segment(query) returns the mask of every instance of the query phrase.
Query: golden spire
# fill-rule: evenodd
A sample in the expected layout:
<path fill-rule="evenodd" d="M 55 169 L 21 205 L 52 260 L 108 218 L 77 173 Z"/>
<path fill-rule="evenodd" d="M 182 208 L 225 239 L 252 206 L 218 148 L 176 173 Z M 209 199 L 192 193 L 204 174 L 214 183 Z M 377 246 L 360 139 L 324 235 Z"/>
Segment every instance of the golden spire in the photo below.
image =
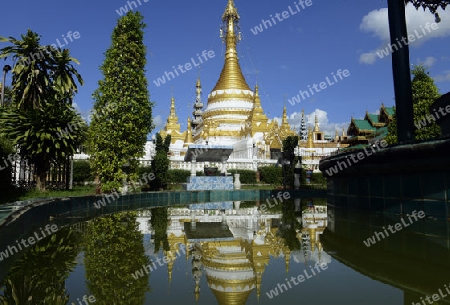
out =
<path fill-rule="evenodd" d="M 167 134 L 171 134 L 172 136 L 172 141 L 175 141 L 174 136 L 178 134 L 180 134 L 180 125 L 178 122 L 178 118 L 175 111 L 175 105 L 174 96 L 173 98 L 172 96 L 171 101 L 170 113 L 167 119 L 167 122 L 164 128 L 164 130 Z M 166 134 L 162 132 L 162 135 L 166 136 Z"/>
<path fill-rule="evenodd" d="M 285 254 L 285 269 L 287 275 L 289 271 L 289 267 L 290 257 L 291 257 L 289 248 L 286 245 Z"/>
<path fill-rule="evenodd" d="M 290 130 L 290 128 L 287 117 L 286 106 L 284 106 L 283 109 L 282 121 L 281 125 L 281 129 L 285 129 Z"/>
<path fill-rule="evenodd" d="M 196 84 L 196 94 L 197 96 L 201 94 L 201 85 L 200 78 L 198 78 Z"/>
<path fill-rule="evenodd" d="M 267 118 L 264 114 L 264 112 L 261 105 L 261 101 L 259 95 L 259 88 L 257 84 L 255 87 L 255 89 L 254 104 L 252 112 L 250 115 L 250 120 L 253 121 L 262 121 L 267 122 L 268 119 Z"/>
<path fill-rule="evenodd" d="M 194 143 L 193 136 L 192 138 L 191 126 L 191 122 L 190 118 L 188 118 L 188 122 L 187 126 L 186 135 L 184 142 L 183 147 L 188 147 L 188 145 Z"/>
<path fill-rule="evenodd" d="M 308 133 L 307 144 L 306 148 L 311 149 L 315 148 L 314 147 L 313 141 L 313 137 L 311 127 L 308 127 Z"/>
<path fill-rule="evenodd" d="M 167 123 L 173 123 L 177 124 L 178 122 L 178 118 L 175 111 L 175 101 L 173 96 L 171 99 L 171 103 L 170 112 L 169 116 L 167 120 Z"/>
<path fill-rule="evenodd" d="M 320 132 L 318 121 L 318 118 L 316 113 L 315 116 L 315 121 L 314 132 Z"/>
<path fill-rule="evenodd" d="M 250 90 L 250 89 L 243 75 L 238 62 L 236 47 L 237 42 L 241 39 L 240 34 L 237 30 L 240 17 L 234 4 L 234 0 L 228 0 L 228 4 L 222 17 L 223 25 L 221 32 L 221 37 L 225 39 L 226 48 L 224 65 L 218 81 L 212 91 L 230 89 Z"/>

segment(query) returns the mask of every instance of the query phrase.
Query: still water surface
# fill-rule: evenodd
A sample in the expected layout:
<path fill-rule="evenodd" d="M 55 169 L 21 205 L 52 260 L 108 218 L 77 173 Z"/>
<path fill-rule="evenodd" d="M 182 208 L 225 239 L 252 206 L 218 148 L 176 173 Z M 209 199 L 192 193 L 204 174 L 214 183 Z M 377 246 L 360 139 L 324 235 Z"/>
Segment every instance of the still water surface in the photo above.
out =
<path fill-rule="evenodd" d="M 449 231 L 448 222 L 424 217 L 367 247 L 364 242 L 376 232 L 381 232 L 383 228 L 401 222 L 401 217 L 391 217 L 327 208 L 322 200 L 296 200 L 275 206 L 263 213 L 257 209 L 258 202 L 242 202 L 237 210 L 190 210 L 185 207 L 159 208 L 107 215 L 62 229 L 26 251 L 15 263 L 1 284 L 3 299 L 0 304 L 277 304 L 289 302 L 310 304 L 450 304 L 450 294 L 445 289 L 450 282 Z M 426 296 L 432 301 L 433 293 L 440 297 L 433 303 L 427 303 Z"/>

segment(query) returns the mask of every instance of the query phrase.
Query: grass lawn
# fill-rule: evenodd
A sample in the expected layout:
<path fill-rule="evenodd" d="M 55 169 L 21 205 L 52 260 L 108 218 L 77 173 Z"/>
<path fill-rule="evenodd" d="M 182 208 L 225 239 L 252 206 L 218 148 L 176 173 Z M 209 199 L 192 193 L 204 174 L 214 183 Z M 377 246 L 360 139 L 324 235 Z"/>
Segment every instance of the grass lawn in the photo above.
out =
<path fill-rule="evenodd" d="M 91 195 L 95 194 L 95 186 L 74 186 L 73 190 L 50 190 L 43 192 L 35 190 L 23 191 L 25 190 L 14 190 L 4 193 L 0 200 L 0 204 L 10 203 L 11 202 L 18 201 L 27 200 L 35 198 L 42 198 L 61 197 L 76 196 Z"/>
<path fill-rule="evenodd" d="M 28 200 L 36 198 L 66 197 L 73 196 L 95 195 L 95 186 L 74 186 L 73 190 L 49 190 L 45 192 L 41 192 L 36 190 L 22 191 L 12 189 L 10 190 L 3 191 L 0 200 L 0 205 L 16 201 Z M 241 188 L 245 190 L 273 190 L 278 188 L 273 185 L 266 184 L 243 184 Z M 180 191 L 184 190 L 183 184 L 170 184 L 167 191 Z M 310 188 L 326 189 L 326 185 L 302 185 L 300 189 L 312 189 Z"/>

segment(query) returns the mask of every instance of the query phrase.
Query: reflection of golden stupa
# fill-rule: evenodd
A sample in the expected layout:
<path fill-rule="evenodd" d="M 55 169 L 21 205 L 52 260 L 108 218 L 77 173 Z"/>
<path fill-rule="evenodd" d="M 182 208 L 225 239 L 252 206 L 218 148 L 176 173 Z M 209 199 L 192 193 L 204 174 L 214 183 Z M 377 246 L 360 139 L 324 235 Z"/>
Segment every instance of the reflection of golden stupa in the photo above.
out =
<path fill-rule="evenodd" d="M 200 287 L 200 278 L 205 274 L 209 289 L 211 289 L 219 304 L 227 305 L 240 304 L 245 304 L 250 294 L 255 290 L 259 300 L 261 292 L 262 276 L 271 256 L 276 257 L 285 256 L 286 264 L 286 271 L 289 267 L 290 251 L 281 237 L 276 235 L 277 227 L 271 227 L 271 219 L 269 219 L 264 222 L 260 222 L 257 230 L 253 232 L 253 239 L 246 239 L 241 237 L 219 240 L 206 239 L 201 241 L 190 242 L 185 234 L 180 231 L 176 234 L 168 232 L 168 239 L 170 250 L 165 252 L 169 261 L 167 265 L 169 282 L 172 278 L 172 270 L 175 260 L 180 256 L 177 252 L 181 243 L 190 251 L 186 251 L 186 259 L 192 258 L 192 275 L 195 285 L 193 291 L 196 300 L 200 300 L 202 287 Z M 177 221 L 173 218 L 171 222 L 174 228 L 181 228 L 183 223 L 193 221 L 185 218 Z"/>
<path fill-rule="evenodd" d="M 202 262 L 206 272 L 207 280 L 209 286 L 215 295 L 219 304 L 227 305 L 244 304 L 252 291 L 255 287 L 255 274 L 252 263 L 240 246 L 241 240 L 231 240 L 233 241 L 212 242 L 204 243 L 201 248 L 202 254 Z"/>

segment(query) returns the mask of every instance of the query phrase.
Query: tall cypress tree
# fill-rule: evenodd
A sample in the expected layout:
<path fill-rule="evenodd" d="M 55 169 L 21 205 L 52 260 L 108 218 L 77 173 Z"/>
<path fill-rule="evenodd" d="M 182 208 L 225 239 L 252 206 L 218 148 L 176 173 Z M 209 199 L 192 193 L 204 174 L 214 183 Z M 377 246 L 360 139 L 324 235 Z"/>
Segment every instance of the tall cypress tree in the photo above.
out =
<path fill-rule="evenodd" d="M 421 126 L 418 122 L 430 115 L 430 107 L 440 95 L 437 87 L 424 66 L 420 65 L 411 70 L 414 77 L 411 84 L 412 85 L 414 122 L 416 127 L 415 134 L 415 140 L 422 140 L 431 139 L 441 135 L 441 130 L 434 120 L 427 121 L 426 127 L 416 128 Z"/>
<path fill-rule="evenodd" d="M 435 138 L 441 135 L 441 130 L 434 120 L 429 120 L 430 114 L 430 107 L 436 99 L 440 97 L 438 89 L 433 80 L 423 65 L 418 65 L 412 69 L 411 74 L 414 76 L 411 83 L 412 89 L 412 94 L 413 110 L 415 130 L 415 140 L 423 140 Z M 394 116 L 393 120 L 388 127 L 388 134 L 385 139 L 389 144 L 393 144 L 397 143 L 397 126 L 396 117 Z"/>
<path fill-rule="evenodd" d="M 143 22 L 143 16 L 138 12 L 131 11 L 118 20 L 118 24 L 113 30 L 111 47 L 106 51 L 104 63 L 101 68 L 104 78 L 99 81 L 99 86 L 93 95 L 95 102 L 90 131 L 91 167 L 95 175 L 100 179 L 102 192 L 107 192 L 120 187 L 124 179 L 136 181 L 139 158 L 143 156 L 147 136 L 153 128 L 152 121 L 152 105 L 147 88 L 148 83 L 145 76 L 146 54 L 146 48 L 143 42 L 143 30 L 146 26 Z"/>

